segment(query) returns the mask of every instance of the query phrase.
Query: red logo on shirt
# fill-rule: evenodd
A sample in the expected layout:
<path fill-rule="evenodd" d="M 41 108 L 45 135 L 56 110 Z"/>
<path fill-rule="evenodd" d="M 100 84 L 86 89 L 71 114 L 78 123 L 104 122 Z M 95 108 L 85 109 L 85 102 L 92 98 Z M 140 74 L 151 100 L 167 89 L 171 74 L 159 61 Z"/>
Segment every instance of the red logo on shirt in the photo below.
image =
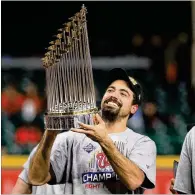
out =
<path fill-rule="evenodd" d="M 98 153 L 96 156 L 98 162 L 98 166 L 101 168 L 104 168 L 110 165 L 110 164 L 105 154 L 102 152 L 103 153 Z"/>

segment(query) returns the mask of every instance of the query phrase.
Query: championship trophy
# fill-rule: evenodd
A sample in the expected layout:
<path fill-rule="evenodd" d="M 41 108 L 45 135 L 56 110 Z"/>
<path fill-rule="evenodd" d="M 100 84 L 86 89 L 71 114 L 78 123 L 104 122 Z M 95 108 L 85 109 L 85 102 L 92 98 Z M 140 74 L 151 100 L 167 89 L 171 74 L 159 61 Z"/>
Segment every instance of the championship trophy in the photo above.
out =
<path fill-rule="evenodd" d="M 45 56 L 42 60 L 46 73 L 46 81 L 47 103 L 47 111 L 44 117 L 45 129 L 50 130 L 58 130 L 67 131 L 71 128 L 79 128 L 78 121 L 88 124 L 93 124 L 93 116 L 98 111 L 96 104 L 95 93 L 91 60 L 88 37 L 86 15 L 87 11 L 84 5 L 83 5 L 80 12 L 76 13 L 73 17 L 69 18 L 69 22 L 65 23 L 62 28 L 58 30 L 60 32 L 55 36 L 57 40 L 51 41 Z"/>

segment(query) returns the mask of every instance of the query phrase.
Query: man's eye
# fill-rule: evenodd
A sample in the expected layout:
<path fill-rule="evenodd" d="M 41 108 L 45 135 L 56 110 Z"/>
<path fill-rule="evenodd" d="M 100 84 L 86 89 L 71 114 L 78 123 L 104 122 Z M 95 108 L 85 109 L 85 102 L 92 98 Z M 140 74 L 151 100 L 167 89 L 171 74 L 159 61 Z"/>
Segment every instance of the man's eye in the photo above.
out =
<path fill-rule="evenodd" d="M 107 92 L 112 92 L 113 90 L 112 89 L 108 89 Z"/>
<path fill-rule="evenodd" d="M 127 94 L 126 93 L 122 93 L 121 94 L 123 97 L 127 97 Z"/>

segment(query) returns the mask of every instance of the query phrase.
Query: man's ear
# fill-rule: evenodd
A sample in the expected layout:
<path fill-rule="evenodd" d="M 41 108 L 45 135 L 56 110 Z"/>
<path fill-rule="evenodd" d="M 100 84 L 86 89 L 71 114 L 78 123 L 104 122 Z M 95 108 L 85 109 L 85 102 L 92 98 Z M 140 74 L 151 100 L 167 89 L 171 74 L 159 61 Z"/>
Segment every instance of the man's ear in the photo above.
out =
<path fill-rule="evenodd" d="M 132 105 L 131 110 L 131 114 L 135 114 L 135 113 L 138 109 L 138 105 L 136 104 L 134 105 Z"/>

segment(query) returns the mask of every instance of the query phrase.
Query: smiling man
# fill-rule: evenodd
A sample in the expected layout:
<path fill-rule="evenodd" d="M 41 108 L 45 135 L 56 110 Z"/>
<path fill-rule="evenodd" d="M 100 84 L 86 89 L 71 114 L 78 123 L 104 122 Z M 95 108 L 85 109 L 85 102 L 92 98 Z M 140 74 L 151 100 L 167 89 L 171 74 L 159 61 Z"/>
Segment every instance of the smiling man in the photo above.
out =
<path fill-rule="evenodd" d="M 72 129 L 68 132 L 60 133 L 56 131 L 46 131 L 29 166 L 29 179 L 32 185 L 42 185 L 46 183 L 53 184 L 65 184 L 64 193 L 77 194 L 93 194 L 91 193 L 104 194 L 114 193 L 122 194 L 135 193 L 139 194 L 144 192 L 144 189 L 154 188 L 156 179 L 156 147 L 154 142 L 146 136 L 136 133 L 127 127 L 127 121 L 138 109 L 141 104 L 142 98 L 142 89 L 139 83 L 131 77 L 129 77 L 123 69 L 118 68 L 110 71 L 107 88 L 101 103 L 101 116 L 97 114 L 94 118 L 96 125 L 87 125 L 79 122 L 81 129 Z"/>

